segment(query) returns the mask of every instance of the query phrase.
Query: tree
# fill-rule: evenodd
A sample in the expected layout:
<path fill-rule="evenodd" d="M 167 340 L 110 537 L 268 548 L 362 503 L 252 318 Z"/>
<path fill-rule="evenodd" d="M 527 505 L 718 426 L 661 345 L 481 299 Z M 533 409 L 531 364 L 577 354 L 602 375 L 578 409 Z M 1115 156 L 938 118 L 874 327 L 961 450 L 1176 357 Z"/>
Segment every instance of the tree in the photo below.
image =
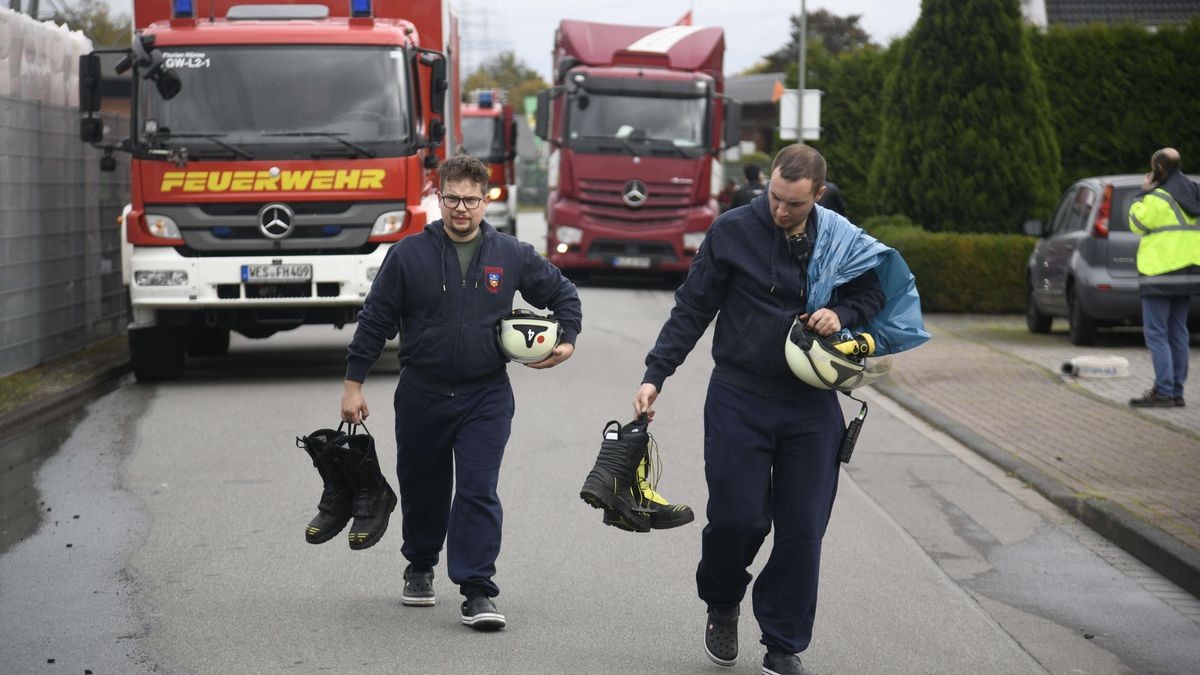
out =
<path fill-rule="evenodd" d="M 465 79 L 463 91 L 468 92 L 477 89 L 498 89 L 506 91 L 515 112 L 524 114 L 524 99 L 549 86 L 537 71 L 525 64 L 523 60 L 518 59 L 514 51 L 506 51 L 480 64 L 478 68 Z"/>
<path fill-rule="evenodd" d="M 880 144 L 871 169 L 871 187 L 892 213 L 902 213 L 932 230 L 1012 232 L 1023 219 L 1049 211 L 1059 192 L 1060 161 L 1056 137 L 1051 123 L 1046 89 L 1035 66 L 1027 33 L 1022 28 L 1018 0 L 924 0 L 921 16 L 903 44 L 898 65 L 889 76 L 884 90 Z"/>
<path fill-rule="evenodd" d="M 131 19 L 123 14 L 110 14 L 109 8 L 103 0 L 77 0 L 70 4 L 63 2 L 56 4 L 63 9 L 54 13 L 53 20 L 58 23 L 66 25 L 72 29 L 82 31 L 93 43 L 97 47 L 126 47 L 130 45 L 132 34 Z"/>
<path fill-rule="evenodd" d="M 885 49 L 871 46 L 846 53 L 826 64 L 818 63 L 816 69 L 810 68 L 811 87 L 825 91 L 821 104 L 822 127 L 819 141 L 810 142 L 827 160 L 829 178 L 838 184 L 847 203 L 848 212 L 853 222 L 860 223 L 865 216 L 891 212 L 884 203 L 879 205 L 876 192 L 869 187 L 869 174 L 879 141 L 881 121 L 879 97 L 888 75 L 895 66 L 903 43 L 897 39 Z M 794 75 L 790 86 L 795 86 Z"/>
<path fill-rule="evenodd" d="M 807 40 L 806 44 L 810 55 L 816 45 L 820 45 L 829 55 L 838 56 L 873 44 L 869 36 L 858 24 L 862 15 L 854 15 L 843 17 L 835 15 L 826 10 L 822 9 L 814 12 L 808 12 Z M 785 72 L 797 63 L 800 26 L 799 15 L 794 15 L 790 17 L 791 24 L 790 39 L 787 45 L 765 56 L 759 63 L 747 70 L 746 74 L 777 72 Z"/>

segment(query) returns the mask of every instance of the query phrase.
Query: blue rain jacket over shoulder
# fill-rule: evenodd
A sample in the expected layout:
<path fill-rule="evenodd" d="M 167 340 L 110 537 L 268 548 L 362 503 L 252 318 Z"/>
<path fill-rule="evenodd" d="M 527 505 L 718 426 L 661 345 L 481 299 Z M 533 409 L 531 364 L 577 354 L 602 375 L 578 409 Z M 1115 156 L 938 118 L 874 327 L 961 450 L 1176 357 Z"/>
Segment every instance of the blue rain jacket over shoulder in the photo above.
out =
<path fill-rule="evenodd" d="M 816 207 L 819 235 L 815 243 L 807 278 L 809 286 L 807 309 L 809 313 L 827 305 L 835 288 L 871 269 L 875 270 L 886 297 L 885 305 L 866 326 L 849 328 L 852 333 L 869 332 L 876 340 L 876 356 L 898 353 L 919 346 L 931 337 L 925 330 L 915 279 L 904 260 L 897 251 L 883 244 L 832 210 Z"/>

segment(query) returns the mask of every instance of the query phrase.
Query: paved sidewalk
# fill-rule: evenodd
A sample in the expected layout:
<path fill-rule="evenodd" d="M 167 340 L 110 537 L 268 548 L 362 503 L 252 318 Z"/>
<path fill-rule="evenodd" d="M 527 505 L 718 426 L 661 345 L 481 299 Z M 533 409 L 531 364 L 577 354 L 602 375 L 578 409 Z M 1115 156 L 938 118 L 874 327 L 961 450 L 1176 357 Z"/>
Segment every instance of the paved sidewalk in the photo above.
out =
<path fill-rule="evenodd" d="M 1193 386 L 1187 393 L 1188 407 L 1150 411 L 1132 410 L 1126 402 L 1150 386 L 1153 370 L 1139 331 L 1103 333 L 1096 348 L 1073 347 L 1061 332 L 1043 337 L 1026 332 L 1022 317 L 932 316 L 926 319 L 934 339 L 922 347 L 898 357 L 884 393 L 937 424 L 980 453 L 1014 473 L 1193 594 L 1200 596 L 1200 441 L 1200 392 Z M 1078 381 L 1059 372 L 1063 360 L 1086 354 L 1118 354 L 1130 360 L 1130 378 Z M 1200 352 L 1193 338 L 1192 362 L 1200 365 Z"/>

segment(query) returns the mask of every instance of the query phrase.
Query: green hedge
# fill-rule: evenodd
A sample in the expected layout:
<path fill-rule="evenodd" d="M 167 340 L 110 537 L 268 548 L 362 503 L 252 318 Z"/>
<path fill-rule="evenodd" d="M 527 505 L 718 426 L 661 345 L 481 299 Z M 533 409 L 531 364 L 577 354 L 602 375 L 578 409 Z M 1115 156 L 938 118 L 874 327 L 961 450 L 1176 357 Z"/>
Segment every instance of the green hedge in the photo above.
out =
<path fill-rule="evenodd" d="M 956 313 L 1009 313 L 1024 311 L 1024 283 L 1026 263 L 1037 239 L 1022 235 L 998 234 L 966 234 L 926 231 L 902 216 L 879 216 L 865 220 L 863 226 L 871 235 L 900 252 L 916 278 L 924 311 Z"/>
<path fill-rule="evenodd" d="M 1155 31 L 1131 24 L 1025 30 L 1049 106 L 1049 119 L 1057 139 L 1062 174 L 1048 189 L 1055 197 L 1072 182 L 1084 176 L 1145 172 L 1152 151 L 1169 144 L 1182 151 L 1185 170 L 1192 172 L 1200 163 L 1200 117 L 1193 102 L 1200 98 L 1200 18 L 1195 16 L 1186 26 L 1161 27 Z M 810 49 L 807 86 L 823 90 L 821 140 L 813 143 L 829 161 L 829 177 L 840 185 L 855 223 L 865 216 L 910 209 L 869 178 L 871 162 L 881 149 L 880 93 L 888 76 L 899 68 L 903 49 L 916 49 L 919 36 L 912 34 L 885 49 L 863 48 L 833 58 Z M 973 172 L 951 173 L 936 190 L 947 195 L 983 195 L 988 204 L 1005 202 L 1002 191 L 973 184 L 977 177 Z M 1010 233 L 1026 218 L 1049 216 L 1049 205 L 1022 209 L 1004 219 Z M 898 120 L 904 126 L 954 130 L 954 125 L 922 114 Z M 920 152 L 901 159 L 913 163 L 900 174 L 905 184 L 917 174 L 917 165 L 933 157 Z M 1027 164 L 1036 161 L 1026 153 L 1014 153 L 1009 134 L 997 136 L 1014 159 Z M 960 121 L 965 130 L 986 128 L 995 123 L 972 118 Z M 961 222 L 964 216 L 939 212 L 939 217 Z M 1022 180 L 1008 177 L 992 182 L 1019 184 Z M 1018 172 L 1042 171 L 1040 166 L 1017 168 Z M 788 86 L 795 86 L 795 68 L 789 71 Z M 970 222 L 970 230 L 982 230 L 983 222 Z M 909 215 L 921 219 L 915 209 Z M 1006 60 L 995 58 L 997 67 Z"/>
<path fill-rule="evenodd" d="M 1061 149 L 1064 180 L 1062 187 L 1081 177 L 1119 173 L 1141 173 L 1147 170 L 1151 153 L 1162 146 L 1174 146 L 1182 152 L 1185 170 L 1196 169 L 1200 150 L 1200 118 L 1195 105 L 1200 96 L 1200 15 L 1184 27 L 1163 27 L 1155 31 L 1131 23 L 1111 26 L 1056 27 L 1044 32 L 1031 31 L 1033 51 L 1047 87 L 1051 116 Z"/>

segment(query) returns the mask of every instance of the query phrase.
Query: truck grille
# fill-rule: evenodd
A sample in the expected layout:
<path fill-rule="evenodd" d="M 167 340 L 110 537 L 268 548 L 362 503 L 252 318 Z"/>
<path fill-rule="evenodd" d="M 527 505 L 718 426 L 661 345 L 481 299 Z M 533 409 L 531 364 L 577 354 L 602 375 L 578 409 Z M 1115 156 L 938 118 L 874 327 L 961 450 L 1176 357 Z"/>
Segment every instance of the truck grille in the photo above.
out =
<path fill-rule="evenodd" d="M 602 207 L 612 207 L 632 213 L 642 213 L 658 209 L 676 209 L 689 207 L 693 186 L 675 184 L 664 182 L 645 182 L 647 198 L 643 205 L 637 208 L 628 207 L 623 201 L 622 196 L 626 180 L 582 180 L 579 184 L 579 196 L 581 202 Z"/>

